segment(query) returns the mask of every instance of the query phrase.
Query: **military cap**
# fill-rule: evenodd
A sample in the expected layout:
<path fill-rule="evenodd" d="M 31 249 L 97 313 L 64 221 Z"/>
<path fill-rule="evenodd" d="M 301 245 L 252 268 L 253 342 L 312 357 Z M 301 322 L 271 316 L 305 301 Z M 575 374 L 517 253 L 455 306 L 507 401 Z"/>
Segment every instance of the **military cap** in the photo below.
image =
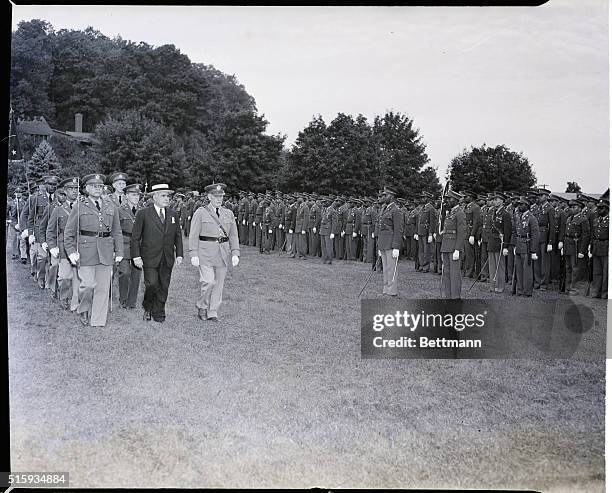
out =
<path fill-rule="evenodd" d="M 586 206 L 586 203 L 590 202 L 594 202 L 597 203 L 598 201 L 599 200 L 595 198 L 585 194 L 579 193 L 577 196 L 578 200 L 582 201 Z"/>
<path fill-rule="evenodd" d="M 519 197 L 515 202 L 515 204 L 523 204 L 528 206 L 530 205 L 529 201 L 525 198 L 523 197 Z"/>
<path fill-rule="evenodd" d="M 23 193 L 23 191 L 21 187 L 17 187 L 14 192 L 15 193 Z"/>
<path fill-rule="evenodd" d="M 183 198 L 186 196 L 182 193 L 178 192 L 179 193 L 175 193 L 174 196 L 178 198 Z"/>
<path fill-rule="evenodd" d="M 79 181 L 78 177 L 72 177 L 64 179 L 58 185 L 59 188 L 63 188 L 67 187 L 78 188 L 79 186 Z"/>
<path fill-rule="evenodd" d="M 198 191 L 194 191 L 196 190 L 192 191 L 191 190 L 190 194 L 195 197 L 200 195 L 200 192 Z"/>
<path fill-rule="evenodd" d="M 504 197 L 502 193 L 500 192 L 492 192 L 489 197 L 489 199 L 494 199 L 498 198 L 502 200 L 504 200 Z"/>
<path fill-rule="evenodd" d="M 476 199 L 478 196 L 474 191 L 470 190 L 465 190 L 460 192 L 462 196 L 466 197 L 467 198 Z"/>
<path fill-rule="evenodd" d="M 118 180 L 122 180 L 127 181 L 127 176 L 125 173 L 121 172 L 113 172 L 109 177 L 109 181 L 111 184 Z"/>
<path fill-rule="evenodd" d="M 583 205 L 581 201 L 576 198 L 577 199 L 570 199 L 568 203 L 568 204 L 570 207 L 576 205 L 582 207 Z"/>
<path fill-rule="evenodd" d="M 597 208 L 601 207 L 608 208 L 609 208 L 609 200 L 605 199 L 600 199 L 597 204 Z"/>
<path fill-rule="evenodd" d="M 136 183 L 135 184 L 131 184 L 127 186 L 126 187 L 124 190 L 125 193 L 142 193 L 141 186 L 140 184 Z"/>
<path fill-rule="evenodd" d="M 461 194 L 452 190 L 448 190 L 446 194 L 446 198 L 447 197 L 453 198 L 457 200 L 461 200 L 463 197 Z"/>
<path fill-rule="evenodd" d="M 351 200 L 353 201 L 351 202 L 355 202 L 354 203 L 359 205 L 363 205 L 363 201 L 360 199 L 356 198 Z"/>
<path fill-rule="evenodd" d="M 225 195 L 225 191 L 226 185 L 222 183 L 214 183 L 205 187 L 205 191 L 209 194 L 222 196 Z"/>
<path fill-rule="evenodd" d="M 154 194 L 152 193 L 164 191 L 172 193 L 175 191 L 171 189 L 170 189 L 169 185 L 165 183 L 160 183 L 162 184 L 156 184 L 152 186 L 150 191 L 149 194 Z"/>
<path fill-rule="evenodd" d="M 84 176 L 82 180 L 83 185 L 94 184 L 103 184 L 106 179 L 105 175 L 101 174 L 89 174 L 85 176 Z"/>

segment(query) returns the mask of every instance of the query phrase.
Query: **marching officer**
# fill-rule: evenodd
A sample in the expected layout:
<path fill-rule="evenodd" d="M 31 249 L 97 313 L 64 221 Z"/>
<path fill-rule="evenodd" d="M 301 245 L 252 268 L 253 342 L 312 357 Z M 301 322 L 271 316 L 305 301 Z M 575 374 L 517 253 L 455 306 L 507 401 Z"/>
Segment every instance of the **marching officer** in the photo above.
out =
<path fill-rule="evenodd" d="M 465 212 L 459 203 L 463 196 L 449 189 L 444 199 L 447 205 L 448 212 L 445 216 L 441 234 L 442 242 L 440 247 L 442 258 L 442 297 L 446 299 L 460 299 L 462 278 L 461 273 L 461 258 L 465 245 L 466 225 Z"/>
<path fill-rule="evenodd" d="M 593 269 L 593 279 L 591 284 L 590 295 L 593 298 L 598 298 L 607 299 L 608 295 L 608 259 L 609 237 L 609 202 L 603 198 L 597 204 L 597 215 L 593 220 L 593 228 L 591 238 L 591 242 L 590 255 L 592 255 Z"/>
<path fill-rule="evenodd" d="M 46 237 L 49 221 L 54 209 L 62 205 L 66 200 L 66 192 L 62 187 L 58 187 L 54 193 L 54 200 L 50 202 L 45 211 L 42 219 L 40 223 L 41 238 L 40 239 L 43 250 L 48 253 L 49 249 L 47 239 Z M 51 256 L 46 263 L 45 282 L 45 287 L 49 289 L 52 298 L 57 298 L 58 294 L 57 290 L 58 286 L 57 279 L 59 267 L 59 258 Z"/>
<path fill-rule="evenodd" d="M 118 207 L 122 206 L 125 201 L 125 191 L 127 180 L 128 179 L 126 174 L 122 172 L 115 172 L 110 175 L 109 180 L 114 190 L 114 191 L 107 196 L 112 200 L 114 204 Z"/>
<path fill-rule="evenodd" d="M 58 293 L 61 309 L 74 311 L 78 308 L 79 278 L 76 266 L 69 261 L 65 248 L 64 235 L 67 222 L 71 212 L 76 206 L 77 200 L 79 200 L 79 178 L 71 177 L 60 182 L 58 190 L 63 190 L 67 199 L 53 209 L 46 230 L 46 238 L 52 263 L 58 262 Z"/>
<path fill-rule="evenodd" d="M 14 194 L 14 199 L 12 199 L 9 205 L 8 215 L 9 217 L 9 228 L 12 247 L 12 259 L 16 260 L 20 259 L 23 264 L 27 263 L 27 249 L 25 239 L 21 238 L 21 234 L 22 226 L 20 222 L 21 213 L 27 205 L 26 201 L 23 197 L 23 192 L 21 187 L 16 187 Z"/>
<path fill-rule="evenodd" d="M 382 200 L 383 204 L 377 221 L 376 234 L 378 241 L 378 256 L 381 256 L 383 271 L 383 294 L 394 296 L 398 296 L 397 281 L 397 269 L 399 257 L 399 253 L 402 243 L 403 214 L 395 202 L 396 191 L 385 186 Z"/>
<path fill-rule="evenodd" d="M 529 203 L 525 198 L 520 198 L 517 203 L 517 213 L 515 227 L 515 237 L 516 245 L 514 249 L 515 258 L 514 265 L 515 270 L 513 294 L 515 290 L 517 296 L 532 296 L 533 288 L 533 270 L 532 261 L 537 260 L 537 252 L 539 248 L 539 240 L 538 236 L 539 232 L 537 220 L 530 211 L 529 207 Z"/>
<path fill-rule="evenodd" d="M 139 209 L 138 205 L 142 194 L 140 184 L 132 184 L 124 188 L 124 198 L 123 203 L 118 210 L 123 239 L 124 257 L 118 265 L 117 272 L 118 272 L 119 298 L 121 307 L 125 309 L 135 309 L 136 305 L 142 270 L 137 268 L 133 263 L 131 252 L 131 242 L 136 213 Z"/>
<path fill-rule="evenodd" d="M 221 183 L 207 185 L 206 190 L 210 203 L 205 207 L 198 208 L 194 214 L 189 239 L 189 248 L 192 266 L 198 267 L 200 276 L 200 295 L 196 303 L 198 310 L 198 319 L 205 320 L 218 321 L 218 312 L 222 299 L 222 295 L 225 277 L 230 263 L 235 268 L 239 263 L 240 250 L 236 225 L 233 213 L 228 209 L 222 207 L 225 185 Z"/>
<path fill-rule="evenodd" d="M 77 312 L 83 325 L 102 326 L 106 324 L 108 310 L 110 286 L 114 262 L 120 263 L 123 258 L 123 239 L 117 206 L 110 200 L 102 198 L 105 176 L 101 174 L 89 174 L 82 179 L 88 197 L 71 209 L 64 233 L 65 250 L 71 263 L 78 266 L 78 271 L 81 282 L 79 288 L 79 302 Z"/>
<path fill-rule="evenodd" d="M 563 246 L 563 254 L 565 258 L 565 284 L 566 292 L 570 295 L 578 295 L 583 288 L 588 276 L 586 260 L 590 241 L 591 232 L 588 218 L 582 210 L 582 204 L 577 200 L 571 200 L 569 203 L 569 210 L 566 222 Z"/>

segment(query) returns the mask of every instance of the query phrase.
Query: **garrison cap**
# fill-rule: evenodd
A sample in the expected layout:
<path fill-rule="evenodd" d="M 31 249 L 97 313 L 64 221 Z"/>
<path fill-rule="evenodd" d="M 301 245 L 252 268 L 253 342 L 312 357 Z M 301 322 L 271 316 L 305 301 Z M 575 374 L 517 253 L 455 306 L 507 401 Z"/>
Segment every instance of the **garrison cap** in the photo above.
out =
<path fill-rule="evenodd" d="M 88 174 L 83 177 L 82 182 L 84 185 L 93 184 L 103 184 L 106 179 L 105 175 L 101 174 Z"/>
<path fill-rule="evenodd" d="M 214 183 L 205 187 L 205 192 L 206 190 L 207 194 L 211 194 L 217 196 L 221 196 L 225 195 L 225 191 L 226 185 L 222 183 Z"/>
<path fill-rule="evenodd" d="M 79 181 L 78 177 L 71 177 L 65 179 L 61 181 L 58 185 L 59 188 L 64 188 L 68 187 L 73 188 L 78 188 L 79 186 Z"/>
<path fill-rule="evenodd" d="M 127 181 L 127 176 L 125 173 L 121 172 L 113 172 L 109 177 L 109 181 L 112 185 L 115 181 L 122 180 Z"/>

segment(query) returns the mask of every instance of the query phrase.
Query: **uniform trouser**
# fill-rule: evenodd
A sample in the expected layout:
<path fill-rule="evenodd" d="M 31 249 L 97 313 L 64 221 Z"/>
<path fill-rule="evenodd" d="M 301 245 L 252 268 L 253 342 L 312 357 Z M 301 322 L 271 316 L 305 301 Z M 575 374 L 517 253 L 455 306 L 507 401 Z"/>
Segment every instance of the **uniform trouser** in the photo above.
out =
<path fill-rule="evenodd" d="M 10 224 L 9 227 L 9 232 L 11 237 L 12 251 L 12 255 L 16 257 L 20 257 L 22 259 L 27 258 L 26 240 L 20 237 L 20 232 L 14 229 L 14 225 Z"/>
<path fill-rule="evenodd" d="M 31 269 L 31 273 L 36 275 L 37 271 L 37 244 L 36 242 L 31 244 L 29 244 L 29 240 L 28 238 L 29 250 L 30 261 Z"/>
<path fill-rule="evenodd" d="M 463 265 L 463 272 L 466 277 L 472 277 L 476 274 L 474 273 L 475 265 L 475 246 L 469 243 L 468 238 L 464 242 L 464 251 L 465 253 Z"/>
<path fill-rule="evenodd" d="M 222 301 L 222 295 L 227 268 L 226 266 L 215 267 L 199 265 L 200 279 L 200 295 L 195 305 L 200 309 L 206 310 L 208 318 L 213 317 L 217 317 L 218 310 Z"/>
<path fill-rule="evenodd" d="M 297 233 L 296 233 L 298 237 L 297 240 L 297 250 L 299 257 L 306 257 L 308 250 L 308 240 L 307 235 L 306 233 L 302 234 L 301 231 Z"/>
<path fill-rule="evenodd" d="M 136 268 L 132 263 L 132 260 L 124 258 L 118 265 L 118 274 L 119 296 L 120 303 L 123 305 L 134 308 L 136 305 L 140 282 L 141 274 L 141 269 Z"/>
<path fill-rule="evenodd" d="M 251 222 L 247 223 L 248 229 L 248 245 L 251 246 L 255 246 L 256 242 L 256 226 L 253 225 L 251 220 Z"/>
<path fill-rule="evenodd" d="M 59 294 L 60 301 L 70 300 L 70 310 L 75 311 L 79 305 L 79 287 L 80 283 L 77 268 L 71 264 L 69 260 L 63 258 L 59 260 L 58 278 Z"/>
<path fill-rule="evenodd" d="M 285 247 L 287 252 L 291 253 L 295 253 L 295 233 L 287 233 L 286 238 L 286 245 Z"/>
<path fill-rule="evenodd" d="M 383 294 L 392 295 L 397 295 L 398 293 L 397 285 L 398 275 L 398 268 L 396 268 L 399 258 L 392 258 L 392 248 L 387 250 L 381 250 L 381 257 L 383 269 Z"/>
<path fill-rule="evenodd" d="M 608 293 L 608 256 L 599 256 L 593 255 L 592 259 L 593 267 L 593 279 L 590 285 L 590 297 L 599 297 L 607 299 Z"/>
<path fill-rule="evenodd" d="M 414 236 L 412 236 L 410 242 L 411 240 L 411 249 L 413 253 L 413 257 L 415 262 L 415 269 L 418 269 L 420 266 L 420 254 L 419 241 L 415 239 L 414 240 Z"/>
<path fill-rule="evenodd" d="M 58 287 L 58 273 L 59 269 L 60 259 L 57 257 L 49 256 L 49 266 L 47 278 L 48 282 L 48 287 L 52 294 L 56 294 Z"/>
<path fill-rule="evenodd" d="M 442 263 L 443 267 L 442 272 L 442 297 L 448 299 L 457 299 L 461 298 L 461 286 L 462 282 L 461 271 L 461 260 L 452 260 L 453 252 L 442 252 Z"/>
<path fill-rule="evenodd" d="M 97 264 L 92 266 L 80 266 L 78 269 L 79 276 L 81 281 L 79 287 L 79 303 L 76 311 L 79 313 L 89 312 L 91 326 L 103 326 L 106 324 L 109 302 L 109 293 L 113 267 L 112 265 Z"/>
<path fill-rule="evenodd" d="M 434 264 L 434 270 L 437 272 L 441 272 L 442 266 L 441 246 L 441 242 L 435 242 Z"/>
<path fill-rule="evenodd" d="M 275 244 L 274 249 L 276 250 L 280 250 L 283 248 L 283 244 L 285 240 L 284 235 L 284 230 L 281 228 L 277 227 L 275 230 Z"/>
<path fill-rule="evenodd" d="M 262 247 L 261 249 L 265 252 L 270 252 L 272 248 L 272 243 L 273 233 L 268 232 L 270 231 L 267 226 L 264 226 L 262 230 Z"/>
<path fill-rule="evenodd" d="M 239 240 L 240 244 L 244 244 L 247 242 L 248 238 L 248 232 L 246 223 L 246 221 L 244 225 L 242 222 L 243 220 L 244 219 L 240 218 L 238 232 L 239 230 Z"/>
<path fill-rule="evenodd" d="M 48 254 L 43 248 L 41 243 L 36 242 L 31 246 L 35 247 L 36 264 L 35 271 L 37 280 L 40 287 L 46 287 L 45 282 L 46 276 L 48 269 L 47 262 Z"/>
<path fill-rule="evenodd" d="M 476 267 L 478 267 L 478 271 L 476 274 L 481 271 L 480 277 L 487 279 L 491 276 L 488 270 L 488 243 L 483 240 L 480 246 L 480 264 Z"/>
<path fill-rule="evenodd" d="M 185 223 L 184 233 L 188 238 L 190 230 L 191 220 L 186 220 Z"/>
<path fill-rule="evenodd" d="M 343 259 L 344 247 L 344 237 L 342 237 L 340 233 L 336 233 L 334 239 L 334 247 L 335 257 L 338 261 L 339 260 Z"/>
<path fill-rule="evenodd" d="M 346 233 L 344 237 L 345 243 L 344 248 L 345 246 L 345 258 L 348 260 L 354 260 L 356 259 L 355 254 L 355 244 L 353 240 L 352 233 Z"/>
<path fill-rule="evenodd" d="M 331 262 L 333 257 L 333 241 L 329 235 L 320 235 L 321 243 L 322 257 L 324 262 Z"/>
<path fill-rule="evenodd" d="M 262 236 L 263 238 L 262 232 L 263 232 L 261 227 L 258 223 L 255 227 L 255 246 L 260 248 L 261 250 L 262 246 Z"/>
<path fill-rule="evenodd" d="M 550 281 L 559 281 L 561 272 L 561 256 L 560 251 L 557 247 L 557 245 L 553 245 L 553 250 L 550 254 Z"/>
<path fill-rule="evenodd" d="M 172 266 L 169 266 L 163 254 L 159 265 L 155 267 L 149 267 L 145 264 L 143 268 L 145 290 L 142 305 L 145 311 L 149 311 L 154 318 L 163 318 L 166 316 L 165 311 L 165 304 L 167 299 L 169 286 L 172 272 Z"/>
<path fill-rule="evenodd" d="M 488 269 L 491 274 L 489 279 L 491 291 L 503 292 L 505 284 L 505 262 L 501 263 L 505 257 L 498 252 L 488 252 Z"/>
<path fill-rule="evenodd" d="M 588 279 L 586 256 L 582 259 L 578 258 L 576 254 L 571 255 L 565 255 L 565 266 L 566 270 L 565 285 L 566 291 L 573 290 L 581 291 L 584 295 L 585 293 L 586 283 Z"/>
<path fill-rule="evenodd" d="M 376 260 L 377 253 L 376 250 L 376 240 L 372 236 L 373 228 L 368 234 L 367 246 L 366 251 L 366 262 L 373 264 Z"/>
<path fill-rule="evenodd" d="M 513 277 L 514 271 L 515 256 L 513 252 L 514 245 L 510 245 L 510 247 L 508 250 L 507 260 L 506 264 L 507 272 L 506 270 L 507 279 L 511 281 Z"/>
<path fill-rule="evenodd" d="M 519 294 L 531 296 L 533 291 L 533 267 L 530 253 L 515 254 L 516 293 Z"/>
<path fill-rule="evenodd" d="M 547 246 L 546 242 L 539 243 L 538 259 L 534 261 L 534 284 L 536 288 L 550 284 L 550 253 L 545 250 L 547 250 Z"/>
<path fill-rule="evenodd" d="M 311 227 L 309 231 L 309 254 L 312 256 L 317 256 L 320 254 L 321 246 L 321 240 L 319 234 L 313 232 Z"/>
<path fill-rule="evenodd" d="M 432 259 L 432 253 L 431 249 L 432 243 L 428 243 L 428 235 L 419 235 L 419 264 L 421 269 L 425 271 L 429 270 Z"/>

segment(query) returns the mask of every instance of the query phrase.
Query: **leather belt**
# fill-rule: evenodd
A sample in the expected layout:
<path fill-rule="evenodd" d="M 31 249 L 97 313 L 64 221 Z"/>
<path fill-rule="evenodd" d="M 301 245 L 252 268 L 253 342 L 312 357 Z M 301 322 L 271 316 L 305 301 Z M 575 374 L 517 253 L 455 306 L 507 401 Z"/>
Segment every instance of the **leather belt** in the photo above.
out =
<path fill-rule="evenodd" d="M 447 229 L 443 230 L 443 233 L 446 234 L 456 234 L 456 230 L 445 230 Z"/>
<path fill-rule="evenodd" d="M 213 241 L 217 242 L 222 243 L 229 241 L 229 238 L 227 237 L 213 237 L 203 236 L 199 236 L 200 241 Z"/>
<path fill-rule="evenodd" d="M 80 234 L 83 236 L 97 237 L 101 237 L 105 238 L 111 236 L 111 232 L 96 232 L 86 231 L 80 230 Z"/>
<path fill-rule="evenodd" d="M 132 234 L 131 232 L 122 231 L 122 234 L 125 236 L 130 236 L 131 238 Z"/>
<path fill-rule="evenodd" d="M 522 239 L 530 239 L 530 235 L 518 235 L 517 233 L 516 237 Z"/>

